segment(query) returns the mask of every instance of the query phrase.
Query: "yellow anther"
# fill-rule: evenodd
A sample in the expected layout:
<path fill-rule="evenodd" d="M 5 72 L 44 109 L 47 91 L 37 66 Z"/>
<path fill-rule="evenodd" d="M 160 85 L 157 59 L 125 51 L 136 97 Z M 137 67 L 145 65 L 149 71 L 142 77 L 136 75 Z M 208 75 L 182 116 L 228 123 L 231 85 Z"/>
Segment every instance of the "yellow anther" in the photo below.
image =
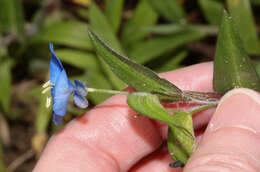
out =
<path fill-rule="evenodd" d="M 51 84 L 50 80 L 46 82 L 45 82 L 42 87 L 45 88 L 51 86 Z"/>
<path fill-rule="evenodd" d="M 50 90 L 51 90 L 52 87 L 50 86 L 46 88 L 40 93 L 44 94 Z"/>
<path fill-rule="evenodd" d="M 47 97 L 46 102 L 46 108 L 49 108 L 51 103 L 51 97 Z"/>

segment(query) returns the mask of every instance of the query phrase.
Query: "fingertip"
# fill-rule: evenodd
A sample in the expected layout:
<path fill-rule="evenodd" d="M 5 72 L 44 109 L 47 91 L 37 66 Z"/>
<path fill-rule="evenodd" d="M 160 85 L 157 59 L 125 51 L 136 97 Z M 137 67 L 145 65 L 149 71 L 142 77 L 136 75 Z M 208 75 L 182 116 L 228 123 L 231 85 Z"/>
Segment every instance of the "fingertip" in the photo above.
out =
<path fill-rule="evenodd" d="M 252 90 L 244 88 L 240 88 L 238 89 L 234 89 L 224 95 L 219 104 L 214 115 L 209 124 L 208 130 L 213 130 L 213 131 L 223 127 L 239 127 L 250 130 L 253 132 L 259 132 L 260 130 L 260 114 L 259 116 L 260 108 L 260 94 Z"/>
<path fill-rule="evenodd" d="M 259 163 L 260 157 L 260 139 L 259 135 L 260 127 L 260 97 L 258 93 L 252 90 L 246 89 L 235 89 L 226 94 L 222 99 L 219 104 L 216 111 L 211 120 L 203 137 L 196 150 L 193 154 L 184 170 L 187 171 L 210 171 L 214 169 L 214 171 L 259 171 L 260 167 Z"/>

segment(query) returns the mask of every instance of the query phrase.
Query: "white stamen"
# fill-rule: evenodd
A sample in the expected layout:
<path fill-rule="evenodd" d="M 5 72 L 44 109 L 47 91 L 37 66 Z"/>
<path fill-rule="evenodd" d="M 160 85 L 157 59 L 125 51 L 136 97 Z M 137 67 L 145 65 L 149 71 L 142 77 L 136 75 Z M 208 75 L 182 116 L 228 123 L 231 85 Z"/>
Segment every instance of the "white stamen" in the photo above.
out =
<path fill-rule="evenodd" d="M 42 87 L 45 88 L 51 85 L 50 79 L 49 81 L 45 82 Z"/>
<path fill-rule="evenodd" d="M 44 94 L 50 90 L 51 90 L 52 87 L 50 86 L 46 88 L 40 93 Z"/>
<path fill-rule="evenodd" d="M 51 103 L 51 97 L 47 97 L 46 102 L 46 108 L 49 108 Z"/>

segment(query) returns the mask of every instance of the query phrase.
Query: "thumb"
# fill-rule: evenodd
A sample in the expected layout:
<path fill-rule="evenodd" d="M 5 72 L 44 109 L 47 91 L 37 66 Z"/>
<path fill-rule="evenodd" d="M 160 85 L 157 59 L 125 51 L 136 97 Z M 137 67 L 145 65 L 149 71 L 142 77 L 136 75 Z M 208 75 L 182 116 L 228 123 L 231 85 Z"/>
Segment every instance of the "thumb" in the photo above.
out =
<path fill-rule="evenodd" d="M 221 100 L 214 115 L 213 116 L 201 141 L 185 167 L 184 172 L 206 172 L 231 171 L 242 172 L 249 171 L 255 172 L 260 171 L 260 100 L 260 96 L 257 92 L 247 89 L 242 88 L 240 89 L 235 89 L 227 93 Z"/>

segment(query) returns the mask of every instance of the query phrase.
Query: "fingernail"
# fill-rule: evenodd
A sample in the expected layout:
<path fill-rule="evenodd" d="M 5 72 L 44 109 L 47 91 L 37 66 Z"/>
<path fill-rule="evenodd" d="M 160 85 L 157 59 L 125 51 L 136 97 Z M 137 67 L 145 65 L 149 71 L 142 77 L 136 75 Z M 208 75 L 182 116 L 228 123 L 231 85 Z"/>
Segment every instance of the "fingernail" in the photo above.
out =
<path fill-rule="evenodd" d="M 213 116 L 210 122 L 207 130 L 210 132 L 210 131 L 214 131 L 224 127 L 236 127 L 246 129 L 256 133 L 256 132 L 260 132 L 260 97 L 259 93 L 249 89 L 244 88 L 240 88 L 238 89 L 234 89 L 224 95 L 219 104 L 214 115 Z"/>

